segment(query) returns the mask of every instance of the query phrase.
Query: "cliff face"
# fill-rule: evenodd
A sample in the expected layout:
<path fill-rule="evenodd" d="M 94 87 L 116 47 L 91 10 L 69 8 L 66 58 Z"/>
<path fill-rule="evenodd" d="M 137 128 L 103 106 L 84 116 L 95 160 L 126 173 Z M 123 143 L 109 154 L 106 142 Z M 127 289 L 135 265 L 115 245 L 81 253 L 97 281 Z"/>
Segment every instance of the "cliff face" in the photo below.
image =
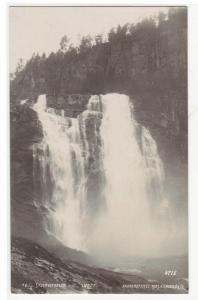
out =
<path fill-rule="evenodd" d="M 38 123 L 36 112 L 35 112 L 27 105 L 23 106 L 17 106 L 15 110 L 11 112 L 11 211 L 12 233 L 25 236 L 27 237 L 31 235 L 33 238 L 36 234 L 36 228 L 38 228 L 41 222 L 34 206 L 34 198 L 33 175 L 33 158 L 32 147 L 33 143 L 41 141 L 42 137 L 42 130 Z"/>

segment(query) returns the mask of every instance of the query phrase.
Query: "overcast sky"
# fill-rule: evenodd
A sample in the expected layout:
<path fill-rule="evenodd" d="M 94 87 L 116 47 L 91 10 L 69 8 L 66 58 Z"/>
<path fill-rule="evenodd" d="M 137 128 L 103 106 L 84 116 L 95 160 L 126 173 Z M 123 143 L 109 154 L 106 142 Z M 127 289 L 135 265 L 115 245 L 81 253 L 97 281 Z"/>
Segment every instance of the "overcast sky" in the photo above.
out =
<path fill-rule="evenodd" d="M 143 18 L 155 15 L 162 11 L 166 13 L 168 9 L 167 7 L 50 7 L 10 7 L 10 72 L 14 71 L 19 60 L 21 57 L 25 61 L 31 57 L 34 52 L 44 53 L 48 54 L 53 51 L 57 51 L 61 38 L 66 34 L 72 43 L 76 44 L 80 37 L 87 34 L 94 35 L 100 33 L 107 34 L 112 27 L 116 27 L 118 24 L 122 25 L 126 23 L 135 23 Z"/>

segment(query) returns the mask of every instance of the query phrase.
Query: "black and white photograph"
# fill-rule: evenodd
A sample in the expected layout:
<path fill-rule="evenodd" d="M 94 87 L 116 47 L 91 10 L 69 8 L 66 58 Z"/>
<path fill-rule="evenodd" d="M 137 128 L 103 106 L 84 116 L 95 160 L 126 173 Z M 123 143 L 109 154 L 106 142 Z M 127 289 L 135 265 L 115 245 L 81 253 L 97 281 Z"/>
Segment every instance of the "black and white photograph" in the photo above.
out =
<path fill-rule="evenodd" d="M 10 185 L 11 293 L 16 294 L 189 294 L 188 240 L 188 49 L 188 8 L 184 6 L 32 6 L 9 6 L 9 53 Z"/>

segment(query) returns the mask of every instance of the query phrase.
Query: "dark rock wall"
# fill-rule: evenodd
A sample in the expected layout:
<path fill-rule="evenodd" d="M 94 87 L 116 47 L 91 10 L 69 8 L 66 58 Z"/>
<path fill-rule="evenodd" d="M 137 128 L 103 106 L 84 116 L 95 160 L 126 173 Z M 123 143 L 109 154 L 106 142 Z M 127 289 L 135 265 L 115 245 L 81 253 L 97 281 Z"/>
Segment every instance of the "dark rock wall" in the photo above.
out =
<path fill-rule="evenodd" d="M 22 236 L 35 238 L 39 229 L 41 229 L 41 220 L 34 205 L 34 201 L 33 170 L 33 157 L 32 144 L 42 141 L 42 129 L 38 121 L 36 113 L 27 105 L 23 106 L 17 106 L 11 112 L 10 118 L 11 122 L 10 135 L 11 141 L 11 150 L 10 154 L 11 164 L 10 176 L 11 188 L 11 228 L 12 234 Z"/>

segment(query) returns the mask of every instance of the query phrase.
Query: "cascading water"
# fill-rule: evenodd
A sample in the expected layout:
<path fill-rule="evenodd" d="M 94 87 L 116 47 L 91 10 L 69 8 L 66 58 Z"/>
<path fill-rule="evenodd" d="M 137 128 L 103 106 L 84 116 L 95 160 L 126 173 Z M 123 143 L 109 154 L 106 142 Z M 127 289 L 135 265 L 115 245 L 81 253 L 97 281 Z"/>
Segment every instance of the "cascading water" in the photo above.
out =
<path fill-rule="evenodd" d="M 99 218 L 94 234 L 90 240 L 89 246 L 98 257 L 103 252 L 106 259 L 111 259 L 113 255 L 118 256 L 142 255 L 155 254 L 162 247 L 162 243 L 168 234 L 168 227 L 165 219 L 156 225 L 155 217 L 161 213 L 166 214 L 164 201 L 163 178 L 164 174 L 163 170 L 163 166 L 158 154 L 156 145 L 148 130 L 142 127 L 141 134 L 142 143 L 141 150 L 137 137 L 137 129 L 140 125 L 135 121 L 133 113 L 133 108 L 128 96 L 115 94 L 109 94 L 102 97 L 102 105 L 103 117 L 100 129 L 101 140 L 102 144 L 102 159 L 106 184 L 104 189 L 106 204 L 106 211 Z M 149 196 L 149 191 L 156 196 L 152 185 L 154 181 L 157 189 L 157 203 L 153 203 L 153 197 Z M 114 253 L 112 256 L 112 248 Z M 154 211 L 153 207 L 157 208 Z M 166 205 L 168 208 L 168 201 Z"/>
<path fill-rule="evenodd" d="M 80 147 L 80 137 L 77 119 L 68 119 L 62 116 L 64 114 L 57 115 L 54 109 L 47 109 L 45 95 L 41 95 L 34 107 L 38 114 L 38 118 L 42 125 L 44 137 L 42 143 L 34 146 L 34 160 L 39 160 L 41 175 L 41 180 L 43 196 L 39 204 L 46 209 L 44 220 L 45 229 L 69 246 L 75 248 L 83 248 L 83 235 L 81 231 L 81 222 L 84 213 L 83 208 L 84 204 L 85 186 L 84 163 Z"/>
<path fill-rule="evenodd" d="M 116 255 L 145 255 L 152 252 L 154 256 L 162 246 L 162 242 L 168 237 L 164 226 L 156 226 L 155 217 L 162 215 L 165 221 L 169 205 L 164 194 L 164 177 L 163 164 L 159 157 L 156 144 L 150 134 L 148 129 L 141 127 L 140 143 L 137 137 L 137 129 L 140 125 L 135 121 L 132 104 L 127 96 L 119 94 L 109 94 L 91 97 L 86 110 L 75 119 L 65 117 L 63 112 L 58 114 L 54 109 L 47 108 L 45 95 L 40 95 L 34 107 L 43 128 L 43 142 L 34 146 L 34 152 L 35 178 L 41 170 L 42 192 L 42 199 L 37 200 L 37 206 L 45 208 L 44 225 L 46 230 L 57 237 L 68 246 L 84 250 L 94 255 L 112 257 L 112 248 Z"/>
<path fill-rule="evenodd" d="M 155 216 L 163 220 L 163 217 L 167 218 L 170 217 L 169 207 L 169 203 L 165 195 L 164 187 L 165 185 L 165 176 L 164 171 L 163 164 L 158 154 L 157 146 L 155 141 L 152 137 L 148 129 L 142 126 L 141 142 L 142 144 L 142 153 L 144 161 L 146 168 L 145 170 L 147 182 L 147 197 L 151 196 L 150 197 L 152 202 L 149 204 L 153 204 L 151 207 L 155 212 Z"/>

